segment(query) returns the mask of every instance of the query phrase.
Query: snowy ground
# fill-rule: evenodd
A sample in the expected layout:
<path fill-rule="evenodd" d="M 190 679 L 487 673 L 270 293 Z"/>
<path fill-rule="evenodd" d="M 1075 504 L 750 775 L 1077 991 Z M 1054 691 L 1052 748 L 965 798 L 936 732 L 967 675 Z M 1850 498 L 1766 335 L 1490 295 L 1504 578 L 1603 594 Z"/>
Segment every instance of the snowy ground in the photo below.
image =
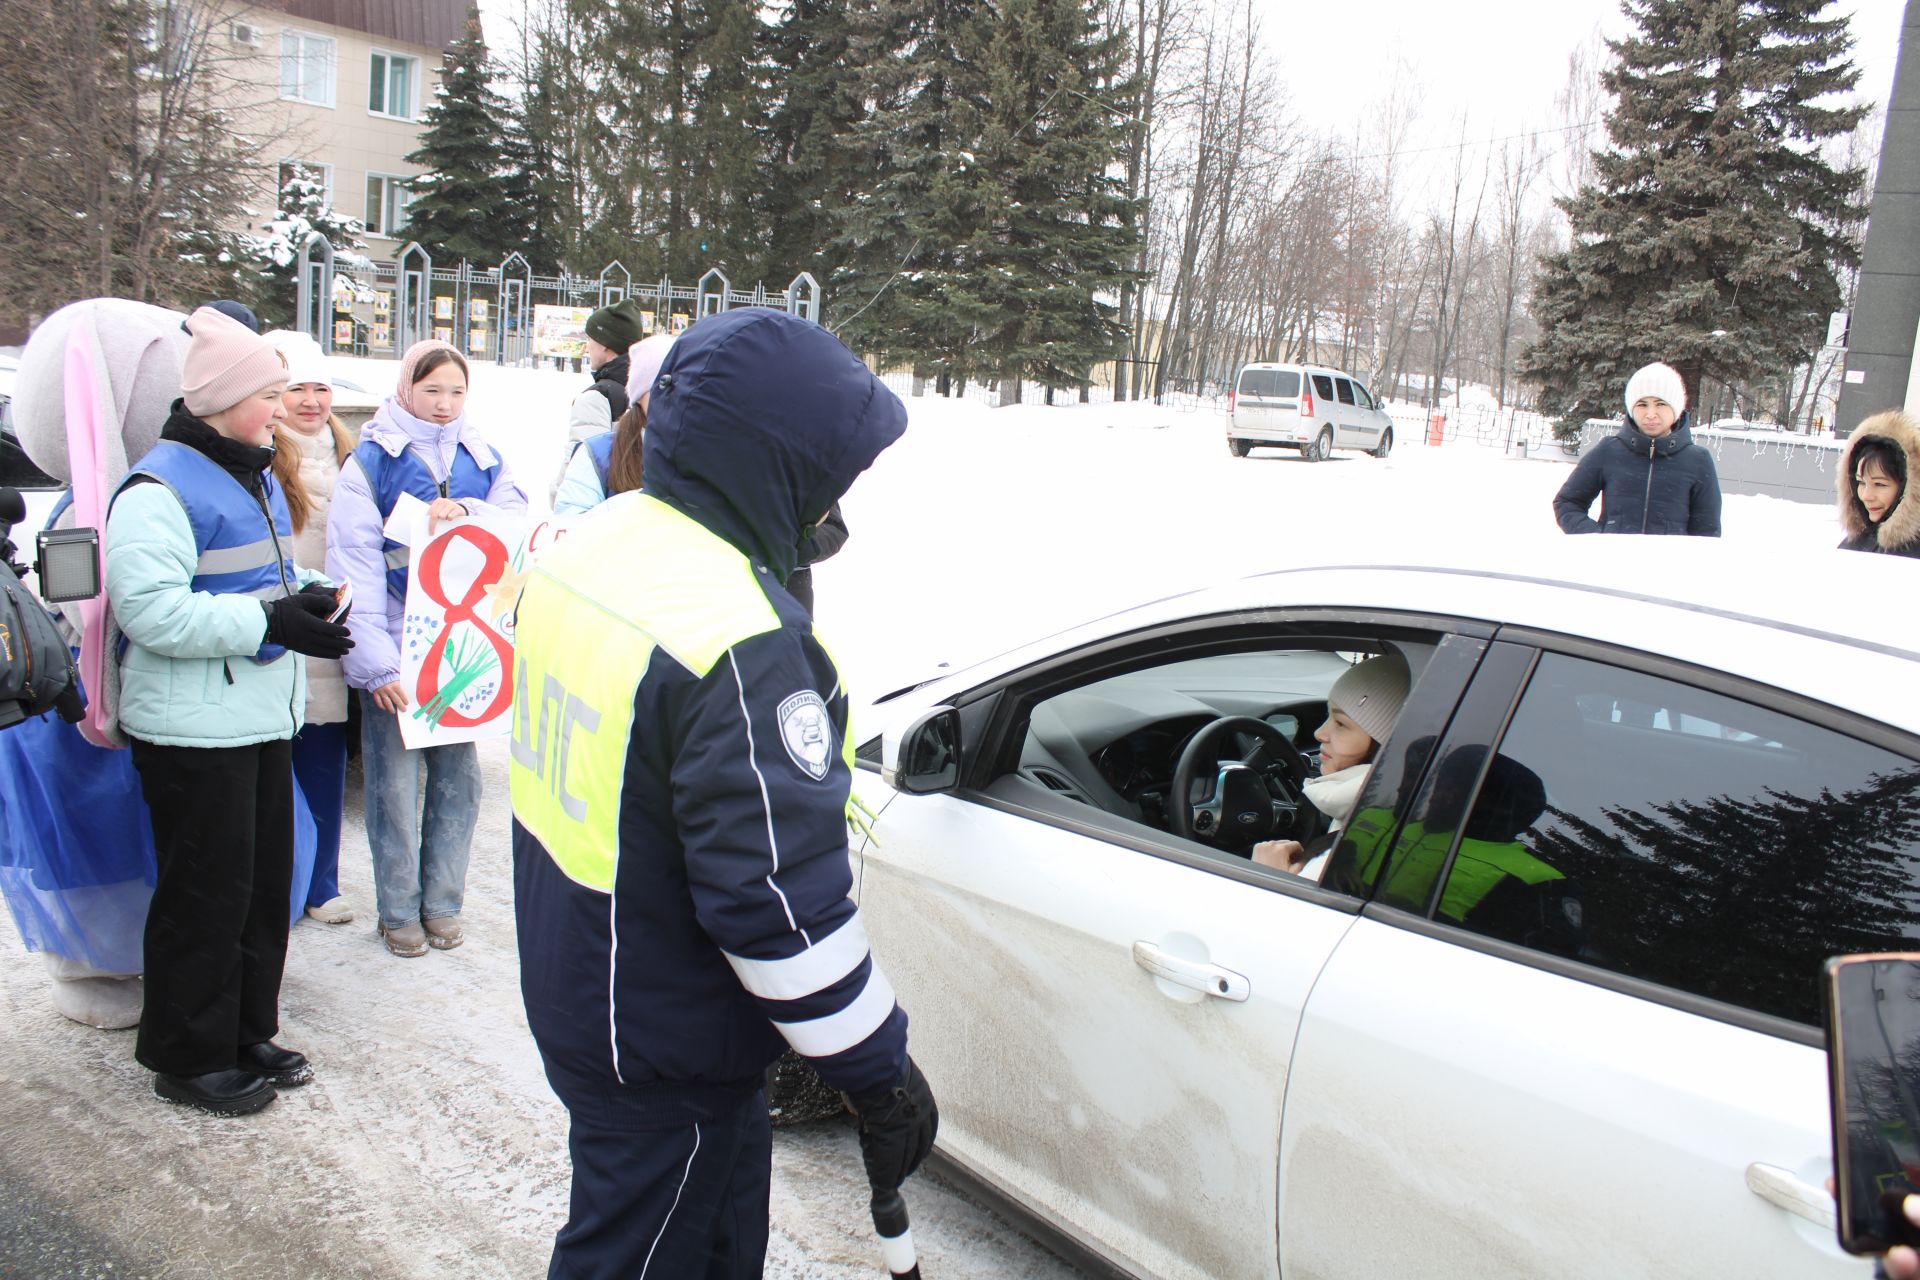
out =
<path fill-rule="evenodd" d="M 488 794 L 468 884 L 469 945 L 416 960 L 390 959 L 372 934 L 370 868 L 353 796 L 340 878 L 363 919 L 334 929 L 303 921 L 292 936 L 283 1001 L 283 1039 L 313 1056 L 319 1078 L 254 1119 L 221 1122 L 157 1104 L 131 1055 L 132 1032 L 96 1033 L 53 1013 L 38 960 L 21 954 L 9 920 L 0 924 L 0 1276 L 539 1276 L 567 1194 L 564 1114 L 545 1086 L 521 1013 L 512 930 L 504 741 L 482 746 Z M 1502 546 L 1558 538 L 1548 502 L 1568 470 L 1562 462 L 1513 461 L 1469 444 L 1431 450 L 1407 440 L 1388 461 L 1344 454 L 1317 466 L 1280 452 L 1230 459 L 1217 411 L 1144 405 L 1001 408 L 914 398 L 909 435 L 860 481 L 844 505 L 853 536 L 844 553 L 815 572 L 821 624 L 856 694 L 874 695 L 931 671 L 1144 599 L 1261 569 L 1352 558 L 1357 544 L 1389 555 L 1460 539 Z M 771 1277 L 878 1277 L 852 1133 L 829 1123 L 777 1137 Z M 990 1214 L 924 1178 L 909 1189 L 916 1233 L 930 1276 L 1048 1278 L 1075 1274 Z M 471 411 L 541 505 L 560 462 L 566 409 L 580 376 L 479 367 Z M 1727 498 L 1725 535 L 1763 557 L 1772 548 L 1837 542 L 1832 510 L 1764 498 Z M 16 1250 L 23 1205 L 33 1230 L 73 1258 L 36 1265 Z M 392 362 L 339 361 L 368 387 L 389 385 Z"/>

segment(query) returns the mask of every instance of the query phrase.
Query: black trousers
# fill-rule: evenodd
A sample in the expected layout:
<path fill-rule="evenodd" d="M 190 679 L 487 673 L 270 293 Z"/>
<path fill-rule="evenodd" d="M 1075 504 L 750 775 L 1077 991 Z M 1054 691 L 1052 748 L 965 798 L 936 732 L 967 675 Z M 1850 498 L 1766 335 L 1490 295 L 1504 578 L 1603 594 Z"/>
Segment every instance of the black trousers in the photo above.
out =
<path fill-rule="evenodd" d="M 225 749 L 163 746 L 134 739 L 131 753 L 152 818 L 158 873 L 144 933 L 144 1001 L 135 1059 L 153 1071 L 176 1075 L 197 1075 L 235 1067 L 238 1048 L 270 1040 L 278 1031 L 277 1006 L 289 930 L 294 808 L 290 739 Z"/>
<path fill-rule="evenodd" d="M 759 1280 L 769 1240 L 771 1129 L 763 1093 L 757 1089 L 723 1100 L 712 1097 L 713 1090 L 680 1092 L 670 1085 L 636 1092 L 661 1094 L 656 1102 L 639 1107 L 581 1102 L 569 1105 L 572 1175 L 569 1220 L 557 1234 L 547 1280 Z"/>

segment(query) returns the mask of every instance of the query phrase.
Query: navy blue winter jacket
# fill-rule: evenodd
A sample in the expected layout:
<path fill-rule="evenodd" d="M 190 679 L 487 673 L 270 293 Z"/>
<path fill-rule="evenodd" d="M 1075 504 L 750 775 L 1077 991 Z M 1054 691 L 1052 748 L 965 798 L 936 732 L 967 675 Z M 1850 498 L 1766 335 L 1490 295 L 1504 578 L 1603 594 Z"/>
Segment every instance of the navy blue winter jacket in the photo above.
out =
<path fill-rule="evenodd" d="M 787 1044 L 812 1060 L 829 1084 L 854 1092 L 897 1082 L 905 1071 L 907 1019 L 870 952 L 854 902 L 844 812 L 851 784 L 846 692 L 805 611 L 785 588 L 810 529 L 905 426 L 905 408 L 845 347 L 819 326 L 768 309 L 738 309 L 698 322 L 675 345 L 654 388 L 645 443 L 645 489 L 612 497 L 543 556 L 518 605 L 512 778 L 516 913 L 527 1016 L 555 1090 L 566 1104 L 652 1115 L 666 1095 L 751 1088 Z"/>
<path fill-rule="evenodd" d="M 1563 532 L 1720 536 L 1721 493 L 1712 454 L 1693 442 L 1688 416 L 1684 413 L 1668 435 L 1649 438 L 1628 416 L 1618 433 L 1598 443 L 1581 459 L 1554 499 L 1555 516 Z M 1598 521 L 1588 512 L 1596 496 L 1602 501 Z"/>

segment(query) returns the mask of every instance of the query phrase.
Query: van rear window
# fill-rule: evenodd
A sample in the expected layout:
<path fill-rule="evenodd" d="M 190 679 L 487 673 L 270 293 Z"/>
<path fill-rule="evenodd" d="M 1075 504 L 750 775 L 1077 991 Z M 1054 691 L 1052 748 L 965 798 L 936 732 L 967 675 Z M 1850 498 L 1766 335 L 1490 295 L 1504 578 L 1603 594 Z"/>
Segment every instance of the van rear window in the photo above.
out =
<path fill-rule="evenodd" d="M 1247 369 L 1242 371 L 1238 387 L 1238 394 L 1242 397 L 1273 399 L 1297 399 L 1300 387 L 1300 373 L 1295 370 L 1273 370 Z"/>

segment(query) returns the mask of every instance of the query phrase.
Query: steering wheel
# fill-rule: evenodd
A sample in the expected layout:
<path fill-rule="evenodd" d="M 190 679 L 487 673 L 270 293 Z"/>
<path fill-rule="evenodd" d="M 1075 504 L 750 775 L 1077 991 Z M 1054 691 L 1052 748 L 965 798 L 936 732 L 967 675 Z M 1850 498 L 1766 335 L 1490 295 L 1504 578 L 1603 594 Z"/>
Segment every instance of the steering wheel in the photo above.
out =
<path fill-rule="evenodd" d="M 1280 837 L 1307 842 L 1324 819 L 1303 794 L 1307 768 L 1301 754 L 1287 736 L 1266 721 L 1248 716 L 1229 716 L 1212 721 L 1194 734 L 1182 751 L 1174 771 L 1167 808 L 1173 834 L 1245 854 L 1258 842 Z M 1243 756 L 1221 759 L 1221 748 L 1233 734 L 1254 738 L 1256 744 Z M 1195 785 L 1204 786 L 1204 795 L 1194 800 Z"/>

